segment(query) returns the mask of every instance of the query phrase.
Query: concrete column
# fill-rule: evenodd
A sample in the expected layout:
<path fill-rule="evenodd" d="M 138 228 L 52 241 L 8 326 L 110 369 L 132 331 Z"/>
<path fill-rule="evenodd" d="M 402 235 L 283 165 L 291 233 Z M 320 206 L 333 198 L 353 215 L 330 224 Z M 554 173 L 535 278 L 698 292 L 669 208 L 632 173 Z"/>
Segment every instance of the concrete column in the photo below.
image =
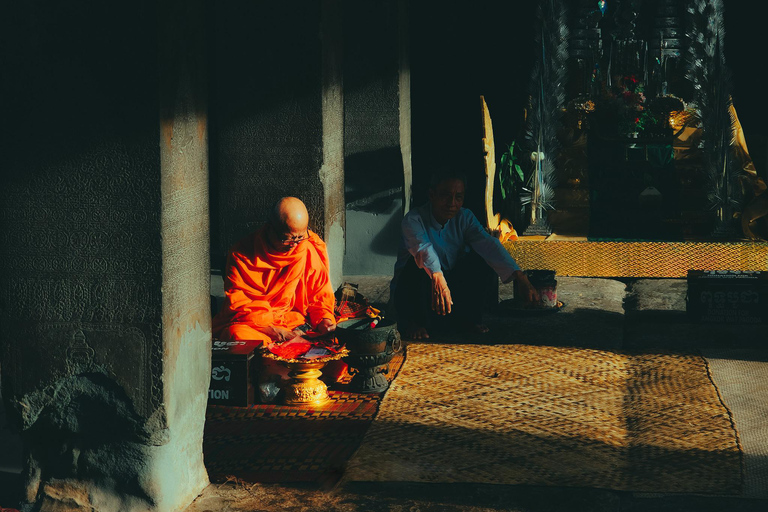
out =
<path fill-rule="evenodd" d="M 215 2 L 210 6 L 211 32 L 211 161 L 213 212 L 212 262 L 215 269 L 224 267 L 227 249 L 240 238 L 254 231 L 267 220 L 270 207 L 280 197 L 291 195 L 299 197 L 306 203 L 310 213 L 310 227 L 323 237 L 327 244 L 332 264 L 332 282 L 337 287 L 341 277 L 341 256 L 343 252 L 343 163 L 341 159 L 341 89 L 338 0 L 326 0 L 322 2 Z"/>
<path fill-rule="evenodd" d="M 0 120 L 3 151 L 0 215 L 0 299 L 3 395 L 10 415 L 22 432 L 26 450 L 23 497 L 25 510 L 181 510 L 208 484 L 201 451 L 210 359 L 210 318 L 208 310 L 207 176 L 205 100 L 201 86 L 203 43 L 199 40 L 202 2 L 59 2 L 34 0 L 7 7 L 3 19 L 5 80 L 3 94 L 8 108 Z"/>
<path fill-rule="evenodd" d="M 400 222 L 404 211 L 409 205 L 411 185 L 410 104 L 410 74 L 408 53 L 408 3 L 403 1 L 359 2 L 348 0 L 344 2 L 344 34 L 345 54 L 344 77 L 344 145 L 347 221 L 347 249 L 344 262 L 344 274 L 392 274 L 400 235 Z"/>

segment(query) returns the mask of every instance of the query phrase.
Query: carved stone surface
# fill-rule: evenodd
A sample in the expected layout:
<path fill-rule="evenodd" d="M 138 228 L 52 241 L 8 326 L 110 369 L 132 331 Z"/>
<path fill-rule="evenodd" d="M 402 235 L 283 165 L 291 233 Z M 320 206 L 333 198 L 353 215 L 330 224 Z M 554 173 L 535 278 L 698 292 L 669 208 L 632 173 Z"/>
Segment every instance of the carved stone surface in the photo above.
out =
<path fill-rule="evenodd" d="M 208 148 L 206 49 L 204 35 L 207 31 L 204 1 L 176 0 L 162 3 L 160 99 L 161 194 L 162 214 L 161 238 L 162 256 L 162 324 L 164 401 L 170 433 L 168 442 L 157 450 L 155 463 L 146 476 L 160 510 L 179 510 L 184 508 L 208 485 L 208 476 L 203 463 L 202 446 L 206 407 L 211 371 L 211 350 Z"/>
<path fill-rule="evenodd" d="M 344 6 L 344 38 L 346 43 L 344 56 L 345 120 L 345 157 L 362 153 L 373 153 L 388 148 L 396 148 L 400 145 L 399 124 L 398 12 L 396 2 L 346 2 Z M 372 161 L 367 163 L 376 167 L 361 175 L 353 176 L 353 172 L 361 169 L 347 169 L 347 177 L 360 179 L 364 177 L 374 186 L 400 186 L 402 181 L 402 162 L 393 169 L 386 167 L 392 163 Z M 370 179 L 374 172 L 376 176 L 375 180 Z"/>
<path fill-rule="evenodd" d="M 405 166 L 410 164 L 410 147 L 402 148 L 401 118 L 410 114 L 410 107 L 402 109 L 401 95 L 408 96 L 410 91 L 402 91 L 401 75 L 411 72 L 407 67 L 403 69 L 401 60 L 402 34 L 408 29 L 401 25 L 399 2 L 344 2 L 344 177 L 348 215 L 347 248 L 355 247 L 344 254 L 344 274 L 382 274 L 391 273 L 395 260 L 400 234 L 399 224 L 402 218 L 403 197 L 409 193 L 405 188 Z"/>
<path fill-rule="evenodd" d="M 21 428 L 28 455 L 24 464 L 24 508 L 31 510 L 181 510 L 208 484 L 201 449 L 210 359 L 207 144 L 203 31 L 202 1 L 67 4 L 34 1 L 9 7 L 3 34 L 13 41 L 1 55 L 9 77 L 4 92 L 15 99 L 0 120 L 4 145 L 0 191 L 0 297 L 3 394 L 11 419 Z"/>
<path fill-rule="evenodd" d="M 143 26 L 148 12 L 142 7 L 107 12 L 107 7 L 47 5 L 43 10 L 28 4 L 14 6 L 9 18 L 23 20 L 6 35 L 18 43 L 9 56 L 9 76 L 23 72 L 25 79 L 8 82 L 14 105 L 2 122 L 5 145 L 0 206 L 0 308 L 2 315 L 3 378 L 11 384 L 7 398 L 24 403 L 25 397 L 47 390 L 57 379 L 79 374 L 81 367 L 66 364 L 66 349 L 79 329 L 93 353 L 91 362 L 128 387 L 133 410 L 147 421 L 162 405 L 160 321 L 161 281 L 159 135 L 157 119 L 157 73 L 144 62 L 156 60 L 154 43 L 133 41 L 134 26 Z M 121 368 L 104 366 L 113 354 L 122 357 Z M 93 67 L 91 63 L 114 61 L 121 65 Z M 155 385 L 139 385 L 136 375 L 142 375 Z M 123 342 L 133 349 L 119 354 Z M 24 411 L 29 419 L 38 412 Z"/>
<path fill-rule="evenodd" d="M 22 397 L 18 403 L 23 428 L 29 428 L 37 419 L 42 410 L 58 399 L 55 395 L 61 380 L 84 374 L 102 374 L 113 381 L 123 389 L 133 412 L 140 418 L 148 418 L 153 411 L 152 400 L 151 362 L 146 349 L 147 341 L 152 335 L 144 325 L 115 325 L 72 323 L 49 323 L 35 326 L 20 343 L 16 343 L 9 366 L 8 389 L 17 397 Z"/>
<path fill-rule="evenodd" d="M 217 114 L 211 121 L 211 167 L 213 214 L 212 264 L 221 269 L 228 248 L 240 238 L 255 230 L 265 221 L 270 206 L 283 195 L 296 195 L 305 202 L 310 213 L 310 226 L 324 237 L 325 197 L 319 171 L 323 163 L 321 47 L 318 40 L 321 18 L 321 2 L 310 2 L 297 9 L 283 2 L 256 2 L 236 4 L 218 2 L 212 6 L 211 110 Z"/>

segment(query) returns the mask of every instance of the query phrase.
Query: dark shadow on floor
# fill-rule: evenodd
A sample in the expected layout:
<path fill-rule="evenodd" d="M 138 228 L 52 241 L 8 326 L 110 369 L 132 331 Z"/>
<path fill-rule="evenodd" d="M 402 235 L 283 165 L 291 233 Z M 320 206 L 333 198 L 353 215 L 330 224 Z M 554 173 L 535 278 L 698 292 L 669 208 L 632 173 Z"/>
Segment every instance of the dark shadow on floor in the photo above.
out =
<path fill-rule="evenodd" d="M 525 316 L 506 315 L 497 311 L 485 313 L 483 321 L 491 330 L 483 335 L 459 331 L 449 326 L 430 332 L 430 339 L 426 342 L 435 343 L 482 344 L 494 345 L 505 344 L 521 344 L 539 346 L 562 346 L 597 349 L 614 349 L 620 347 L 623 335 L 623 314 L 593 309 L 570 309 L 566 306 L 560 311 L 545 315 Z"/>
<path fill-rule="evenodd" d="M 342 489 L 345 496 L 344 502 L 356 505 L 359 509 L 373 512 L 394 510 L 397 505 L 405 506 L 402 510 L 417 510 L 421 512 L 490 511 L 561 512 L 646 512 L 650 511 L 671 512 L 756 512 L 765 510 L 765 500 L 725 498 L 684 495 L 675 495 L 660 497 L 640 497 L 632 493 L 597 489 L 479 484 L 436 484 L 355 482 L 346 484 Z"/>
<path fill-rule="evenodd" d="M 563 488 L 478 484 L 435 484 L 353 482 L 344 485 L 342 489 L 349 497 L 345 501 L 357 505 L 360 510 L 393 510 L 392 506 L 405 502 L 421 512 L 453 511 L 466 510 L 470 507 L 475 510 L 517 510 L 534 512 L 551 512 L 567 510 L 571 512 L 611 512 L 620 510 L 622 493 L 597 489 L 581 488 Z"/>
<path fill-rule="evenodd" d="M 22 479 L 20 474 L 4 472 L 0 472 L 0 509 L 4 508 L 17 508 L 21 497 Z"/>

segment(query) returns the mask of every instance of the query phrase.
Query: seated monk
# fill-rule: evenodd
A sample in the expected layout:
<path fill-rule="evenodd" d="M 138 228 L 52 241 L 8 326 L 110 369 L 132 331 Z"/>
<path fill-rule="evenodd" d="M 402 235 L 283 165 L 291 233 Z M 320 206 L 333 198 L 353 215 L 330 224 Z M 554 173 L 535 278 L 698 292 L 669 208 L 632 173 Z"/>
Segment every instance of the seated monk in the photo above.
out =
<path fill-rule="evenodd" d="M 472 333 L 486 333 L 489 329 L 482 321 L 484 286 L 496 285 L 491 280 L 500 278 L 505 284 L 515 279 L 526 303 L 538 303 L 539 295 L 524 273 L 498 239 L 492 236 L 485 230 L 471 211 L 463 208 L 466 180 L 463 174 L 451 171 L 444 171 L 432 175 L 429 191 L 429 201 L 421 207 L 410 210 L 402 222 L 402 237 L 391 288 L 398 323 L 406 339 L 425 339 L 430 337 L 430 330 L 440 324 L 448 328 L 463 330 Z"/>
<path fill-rule="evenodd" d="M 222 341 L 259 340 L 266 345 L 291 339 L 304 333 L 298 328 L 307 324 L 319 335 L 326 334 L 336 329 L 334 310 L 335 300 L 329 276 L 329 262 L 325 242 L 308 228 L 308 212 L 303 202 L 296 197 L 284 197 L 276 203 L 266 224 L 254 233 L 236 243 L 229 253 L 224 277 L 225 299 L 221 309 L 213 319 L 213 335 Z M 277 373 L 276 367 L 265 360 L 266 374 Z M 344 368 L 333 370 L 339 374 Z M 325 373 L 329 374 L 333 369 L 329 368 Z"/>

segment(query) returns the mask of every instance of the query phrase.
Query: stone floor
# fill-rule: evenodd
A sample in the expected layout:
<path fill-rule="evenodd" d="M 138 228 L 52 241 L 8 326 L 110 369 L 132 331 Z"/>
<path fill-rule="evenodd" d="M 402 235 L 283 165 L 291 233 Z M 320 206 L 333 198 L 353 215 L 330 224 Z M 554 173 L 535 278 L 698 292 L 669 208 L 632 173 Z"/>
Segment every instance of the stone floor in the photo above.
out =
<path fill-rule="evenodd" d="M 718 497 L 620 492 L 603 489 L 484 485 L 377 483 L 342 484 L 334 488 L 316 489 L 293 485 L 253 485 L 235 480 L 208 488 L 187 512 L 222 511 L 340 511 L 358 512 L 517 511 L 544 512 L 565 510 L 590 512 L 691 511 L 763 511 L 768 505 L 768 434 L 761 418 L 768 417 L 768 351 L 764 347 L 766 326 L 703 325 L 690 323 L 685 312 L 686 280 L 622 280 L 579 278 L 558 278 L 558 297 L 566 304 L 562 310 L 548 316 L 522 318 L 488 314 L 486 320 L 494 334 L 486 339 L 507 343 L 541 343 L 598 348 L 701 350 L 710 363 L 712 375 L 733 414 L 745 452 L 745 493 L 738 497 Z M 388 279 L 374 276 L 349 276 L 346 280 L 358 284 L 360 291 L 372 301 L 386 303 L 388 296 Z M 461 335 L 442 335 L 439 341 L 484 343 L 484 337 L 469 339 Z M 499 297 L 503 300 L 511 297 L 511 287 L 501 285 Z"/>
<path fill-rule="evenodd" d="M 532 317 L 488 314 L 486 320 L 493 333 L 492 337 L 443 336 L 439 341 L 473 343 L 524 343 L 528 342 L 607 349 L 700 349 L 709 362 L 712 376 L 733 416 L 745 453 L 744 494 L 737 497 L 717 497 L 620 492 L 603 489 L 484 485 L 381 483 L 338 484 L 334 487 L 316 488 L 292 484 L 250 484 L 237 479 L 235 474 L 229 482 L 209 486 L 186 512 L 227 511 L 340 511 L 358 512 L 517 511 L 544 512 L 561 510 L 627 512 L 651 510 L 684 512 L 689 511 L 763 511 L 768 504 L 768 430 L 762 419 L 768 417 L 768 351 L 764 346 L 767 326 L 702 325 L 689 322 L 685 313 L 686 280 L 622 280 L 583 278 L 558 278 L 558 296 L 566 305 L 557 313 Z M 388 295 L 388 278 L 373 276 L 350 276 L 345 280 L 357 283 L 361 292 L 373 302 L 386 302 Z M 3 480 L 3 452 L 0 444 L 0 489 L 11 480 Z M 502 285 L 499 292 L 502 300 L 511 297 L 511 287 Z M 0 507 L 4 504 L 0 491 Z"/>
<path fill-rule="evenodd" d="M 763 512 L 767 503 L 762 499 L 715 498 L 696 496 L 642 496 L 601 489 L 481 485 L 360 484 L 341 488 L 319 490 L 287 485 L 245 485 L 234 482 L 219 486 L 211 486 L 188 508 L 186 512 L 360 512 L 494 512 L 498 511 L 521 512 L 641 512 L 649 511 L 670 512 Z"/>

